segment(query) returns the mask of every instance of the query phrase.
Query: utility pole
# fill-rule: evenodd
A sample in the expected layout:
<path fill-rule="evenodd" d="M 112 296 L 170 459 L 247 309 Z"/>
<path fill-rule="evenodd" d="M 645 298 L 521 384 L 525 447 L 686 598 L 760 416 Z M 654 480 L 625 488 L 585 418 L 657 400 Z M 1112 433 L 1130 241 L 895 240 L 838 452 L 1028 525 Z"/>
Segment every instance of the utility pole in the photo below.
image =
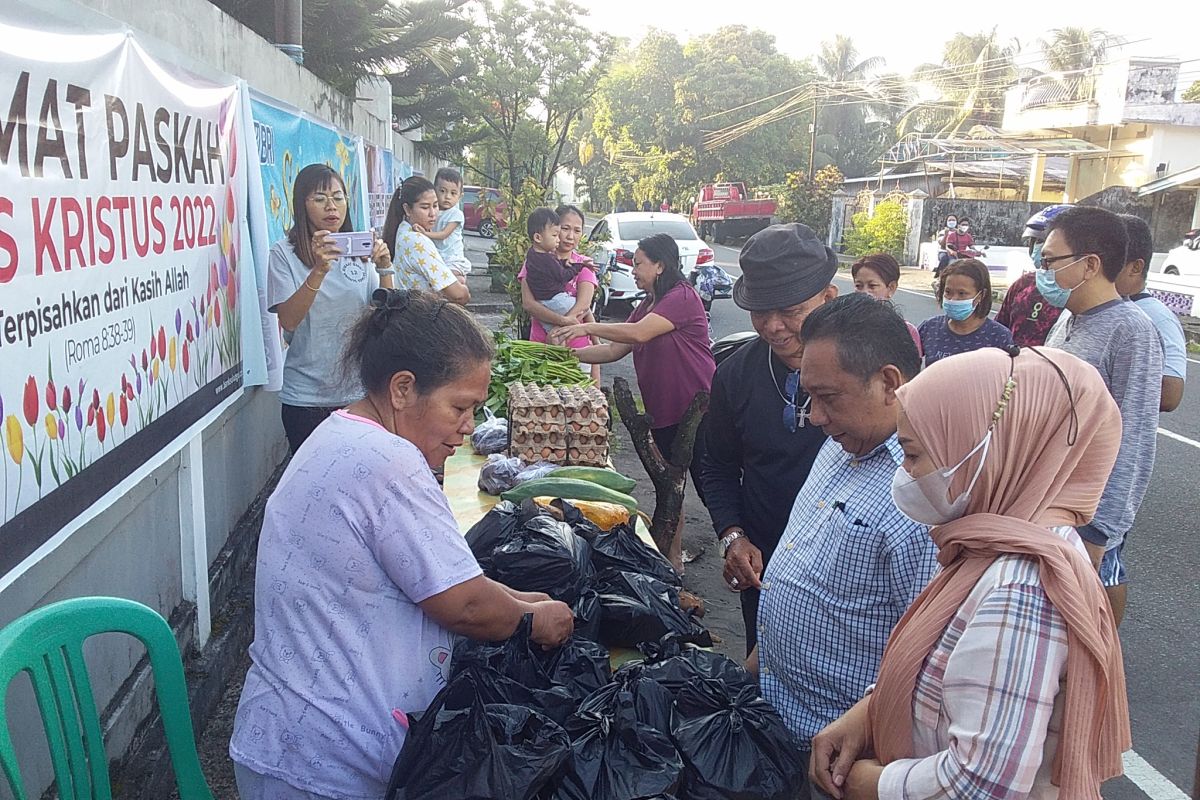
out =
<path fill-rule="evenodd" d="M 810 125 L 810 152 L 808 170 L 808 179 L 811 184 L 814 181 L 815 173 L 815 142 L 817 126 L 817 101 L 814 95 L 812 111 L 812 121 Z"/>
<path fill-rule="evenodd" d="M 303 64 L 304 59 L 303 40 L 303 0 L 274 0 L 275 22 L 275 46 L 287 55 L 298 64 Z"/>

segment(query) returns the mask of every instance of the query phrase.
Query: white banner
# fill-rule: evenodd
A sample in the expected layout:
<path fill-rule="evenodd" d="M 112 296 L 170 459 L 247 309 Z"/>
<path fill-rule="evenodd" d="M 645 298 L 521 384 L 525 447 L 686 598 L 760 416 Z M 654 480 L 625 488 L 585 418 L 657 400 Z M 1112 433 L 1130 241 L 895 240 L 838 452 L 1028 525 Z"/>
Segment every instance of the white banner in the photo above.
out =
<path fill-rule="evenodd" d="M 249 258 L 246 172 L 253 167 L 253 143 L 244 140 L 245 111 L 235 80 L 211 81 L 152 58 L 129 33 L 79 34 L 41 30 L 27 12 L 0 12 L 0 470 L 0 575 L 7 571 L 154 453 L 243 385 L 243 319 L 251 321 L 244 340 L 261 343 L 256 280 Z M 244 318 L 240 301 L 248 294 L 252 308 Z"/>

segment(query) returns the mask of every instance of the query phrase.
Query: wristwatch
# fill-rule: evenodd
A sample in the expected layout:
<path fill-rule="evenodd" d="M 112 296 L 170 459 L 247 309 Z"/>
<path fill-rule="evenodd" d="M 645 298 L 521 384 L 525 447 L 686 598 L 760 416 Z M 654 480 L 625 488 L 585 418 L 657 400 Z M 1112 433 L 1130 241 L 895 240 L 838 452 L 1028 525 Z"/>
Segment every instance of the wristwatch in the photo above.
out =
<path fill-rule="evenodd" d="M 718 541 L 720 555 L 723 560 L 726 556 L 729 548 L 733 542 L 740 538 L 745 537 L 745 532 L 739 528 L 734 528 Z"/>

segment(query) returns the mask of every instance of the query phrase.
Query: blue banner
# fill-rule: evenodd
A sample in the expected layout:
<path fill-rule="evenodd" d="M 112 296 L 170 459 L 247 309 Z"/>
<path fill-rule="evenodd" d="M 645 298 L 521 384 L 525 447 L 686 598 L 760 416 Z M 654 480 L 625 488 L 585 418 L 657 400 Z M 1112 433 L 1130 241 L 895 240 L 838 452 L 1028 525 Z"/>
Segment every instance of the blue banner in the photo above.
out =
<path fill-rule="evenodd" d="M 353 199 L 364 197 L 362 153 L 357 137 L 345 134 L 325 122 L 311 117 L 295 109 L 285 109 L 254 93 L 251 103 L 264 195 L 268 239 L 271 243 L 282 238 L 293 223 L 292 189 L 296 175 L 306 165 L 323 162 L 339 173 L 346 185 L 348 196 Z M 356 230 L 365 230 L 370 226 L 363 204 L 352 202 L 350 212 Z"/>

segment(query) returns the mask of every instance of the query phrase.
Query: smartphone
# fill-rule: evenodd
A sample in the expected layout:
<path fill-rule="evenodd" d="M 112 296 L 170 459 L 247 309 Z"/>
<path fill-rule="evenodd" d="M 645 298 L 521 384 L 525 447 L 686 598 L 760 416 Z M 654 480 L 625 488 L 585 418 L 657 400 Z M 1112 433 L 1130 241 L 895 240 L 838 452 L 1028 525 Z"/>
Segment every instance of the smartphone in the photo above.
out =
<path fill-rule="evenodd" d="M 332 233 L 327 238 L 334 243 L 345 257 L 356 257 L 367 258 L 371 256 L 374 243 L 374 234 L 370 231 L 354 232 Z"/>

